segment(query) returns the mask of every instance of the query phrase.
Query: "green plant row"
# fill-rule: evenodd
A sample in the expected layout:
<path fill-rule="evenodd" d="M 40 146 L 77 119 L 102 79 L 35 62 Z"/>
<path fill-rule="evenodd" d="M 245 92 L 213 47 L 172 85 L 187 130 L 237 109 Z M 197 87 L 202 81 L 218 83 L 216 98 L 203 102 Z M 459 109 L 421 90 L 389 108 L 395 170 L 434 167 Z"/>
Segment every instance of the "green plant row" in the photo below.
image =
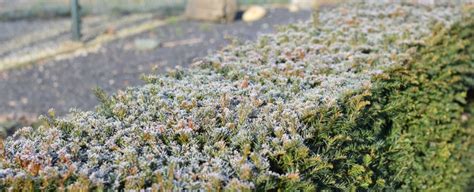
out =
<path fill-rule="evenodd" d="M 373 4 L 355 3 L 328 10 L 322 10 L 318 18 L 310 22 L 283 27 L 278 33 L 261 37 L 256 43 L 241 43 L 237 41 L 224 50 L 196 62 L 194 68 L 187 70 L 177 69 L 165 75 L 151 75 L 142 77 L 148 83 L 141 87 L 133 87 L 109 97 L 101 90 L 96 91 L 101 104 L 96 111 L 73 111 L 66 117 L 56 118 L 53 110 L 44 118 L 49 124 L 35 129 L 25 127 L 0 144 L 0 188 L 16 190 L 150 190 L 154 191 L 189 190 L 230 191 L 422 191 L 463 191 L 472 187 L 474 164 L 474 139 L 472 90 L 474 86 L 474 23 L 472 16 L 461 16 L 454 5 L 428 7 L 405 4 Z"/>
<path fill-rule="evenodd" d="M 324 188 L 333 190 L 337 189 L 348 190 L 367 189 L 415 191 L 463 191 L 472 186 L 473 178 L 474 160 L 473 100 L 467 95 L 474 87 L 474 21 L 471 17 L 449 28 L 434 28 L 434 32 L 425 45 L 410 46 L 407 50 L 414 54 L 413 59 L 402 64 L 385 69 L 385 73 L 374 78 L 374 88 L 347 97 L 339 107 L 324 110 L 308 117 L 305 121 L 315 129 L 324 129 L 316 135 L 325 135 L 321 138 L 315 137 L 311 146 L 318 151 L 325 151 L 332 160 L 330 164 L 338 166 L 332 167 L 333 175 L 341 175 L 340 180 L 335 177 L 332 183 L 337 184 L 347 182 L 347 187 L 339 188 L 329 183 L 322 183 L 317 179 L 312 180 Z M 329 144 L 320 141 L 350 136 L 351 140 L 342 140 Z M 337 157 L 344 153 L 343 162 Z M 338 117 L 334 114 L 345 114 Z"/>

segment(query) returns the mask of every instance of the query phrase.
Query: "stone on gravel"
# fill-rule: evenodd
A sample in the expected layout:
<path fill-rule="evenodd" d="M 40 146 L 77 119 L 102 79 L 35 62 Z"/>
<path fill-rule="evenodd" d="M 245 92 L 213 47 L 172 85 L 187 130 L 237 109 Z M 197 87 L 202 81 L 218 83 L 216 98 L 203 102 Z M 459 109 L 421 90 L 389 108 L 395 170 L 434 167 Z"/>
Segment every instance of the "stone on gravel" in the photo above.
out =
<path fill-rule="evenodd" d="M 297 10 L 302 9 L 310 9 L 315 5 L 318 0 L 292 0 L 291 2 L 291 6 L 296 7 Z"/>
<path fill-rule="evenodd" d="M 159 42 L 155 39 L 135 39 L 134 44 L 134 48 L 138 50 L 151 50 L 157 48 L 159 46 Z"/>
<path fill-rule="evenodd" d="M 189 0 L 187 5 L 185 14 L 187 18 L 191 19 L 218 22 L 230 22 L 234 20 L 238 10 L 237 0 Z"/>
<path fill-rule="evenodd" d="M 298 12 L 300 10 L 298 6 L 294 4 L 290 4 L 288 7 L 289 12 L 293 12 L 291 13 Z"/>
<path fill-rule="evenodd" d="M 242 19 L 247 22 L 253 22 L 261 19 L 266 15 L 267 11 L 261 6 L 252 6 L 246 10 L 243 15 Z"/>

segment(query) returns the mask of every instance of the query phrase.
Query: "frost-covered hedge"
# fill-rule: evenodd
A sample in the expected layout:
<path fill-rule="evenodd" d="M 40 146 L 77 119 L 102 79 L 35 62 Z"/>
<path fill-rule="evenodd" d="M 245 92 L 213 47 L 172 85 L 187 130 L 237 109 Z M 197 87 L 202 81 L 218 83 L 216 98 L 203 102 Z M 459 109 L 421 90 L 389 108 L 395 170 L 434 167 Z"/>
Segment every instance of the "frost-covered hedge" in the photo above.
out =
<path fill-rule="evenodd" d="M 466 97 L 468 89 L 474 87 L 474 25 L 471 15 L 462 17 L 458 7 L 447 4 L 435 7 L 427 7 L 404 4 L 370 4 L 357 3 L 322 11 L 317 19 L 310 22 L 286 26 L 278 33 L 261 37 L 256 43 L 234 44 L 220 52 L 196 62 L 192 69 L 176 70 L 166 75 L 152 75 L 144 77 L 147 85 L 128 89 L 109 97 L 98 91 L 102 103 L 95 112 L 72 111 L 66 118 L 56 118 L 52 113 L 48 118 L 49 125 L 37 129 L 23 128 L 1 145 L 0 187 L 7 189 L 109 189 L 190 190 L 194 189 L 211 190 L 343 190 L 464 190 L 472 179 L 474 130 L 471 116 L 472 104 Z"/>

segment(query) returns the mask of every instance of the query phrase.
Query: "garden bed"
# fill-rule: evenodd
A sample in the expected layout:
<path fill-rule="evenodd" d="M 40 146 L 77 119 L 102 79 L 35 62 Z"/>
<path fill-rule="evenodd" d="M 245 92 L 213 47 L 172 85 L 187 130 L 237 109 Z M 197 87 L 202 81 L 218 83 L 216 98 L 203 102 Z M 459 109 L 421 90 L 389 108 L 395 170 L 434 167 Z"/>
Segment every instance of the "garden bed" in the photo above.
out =
<path fill-rule="evenodd" d="M 97 94 L 102 103 L 95 111 L 74 111 L 64 118 L 56 118 L 53 111 L 45 118 L 49 124 L 36 129 L 23 128 L 3 143 L 0 166 L 0 186 L 15 189 L 136 189 L 177 190 L 190 189 L 227 190 L 385 190 L 464 190 L 472 179 L 473 131 L 471 114 L 472 102 L 467 97 L 468 90 L 474 86 L 474 44 L 474 23 L 471 16 L 461 16 L 460 7 L 448 4 L 430 7 L 407 4 L 368 4 L 359 3 L 345 5 L 329 10 L 322 10 L 314 21 L 284 27 L 277 34 L 262 36 L 257 42 L 249 44 L 236 42 L 218 53 L 197 61 L 192 69 L 178 69 L 165 75 L 152 75 L 143 77 L 147 84 L 140 87 L 133 87 L 109 97 L 98 89 Z"/>

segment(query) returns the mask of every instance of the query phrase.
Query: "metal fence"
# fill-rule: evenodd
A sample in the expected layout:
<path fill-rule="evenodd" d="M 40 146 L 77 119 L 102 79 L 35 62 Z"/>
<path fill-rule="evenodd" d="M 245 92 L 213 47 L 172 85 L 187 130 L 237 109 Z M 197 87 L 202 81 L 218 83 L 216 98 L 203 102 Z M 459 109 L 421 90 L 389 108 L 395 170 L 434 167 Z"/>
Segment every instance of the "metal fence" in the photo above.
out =
<path fill-rule="evenodd" d="M 79 0 L 82 8 L 83 14 L 107 14 L 124 13 L 147 12 L 154 11 L 163 14 L 178 14 L 184 10 L 187 0 Z M 38 17 L 61 16 L 65 16 L 70 14 L 70 0 L 0 0 L 0 18 L 6 19 Z M 241 5 L 256 4 L 281 3 L 286 3 L 291 0 L 238 0 Z"/>

